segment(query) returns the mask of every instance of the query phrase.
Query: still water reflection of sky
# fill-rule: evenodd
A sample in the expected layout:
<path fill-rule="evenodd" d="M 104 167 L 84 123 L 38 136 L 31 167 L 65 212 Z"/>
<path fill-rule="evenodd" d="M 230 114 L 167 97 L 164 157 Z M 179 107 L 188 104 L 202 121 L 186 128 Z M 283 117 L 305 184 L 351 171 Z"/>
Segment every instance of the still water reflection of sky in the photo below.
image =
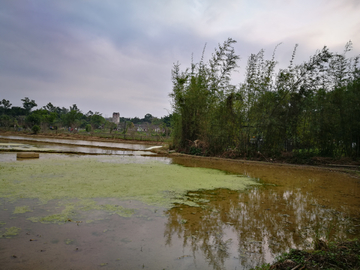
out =
<path fill-rule="evenodd" d="M 74 140 L 44 139 L 45 142 L 41 142 L 39 138 L 32 138 L 16 136 L 0 136 L 0 150 L 5 151 L 25 151 L 44 152 L 65 153 L 101 155 L 119 155 L 130 156 L 155 155 L 147 149 L 149 149 L 149 145 L 132 144 L 116 143 L 98 142 Z M 21 139 L 26 139 L 26 142 L 21 141 Z M 4 156 L 1 157 L 4 161 Z M 9 156 L 5 157 L 9 159 Z"/>
<path fill-rule="evenodd" d="M 131 150 L 144 150 L 149 147 L 147 145 L 139 144 L 120 143 L 106 142 L 90 141 L 80 140 L 76 140 L 49 138 L 24 137 L 20 136 L 6 136 L 0 135 L 0 139 L 3 139 L 16 141 L 20 141 L 24 140 L 38 142 L 52 143 L 63 144 L 76 145 L 87 146 L 104 147 L 115 148 L 119 148 Z"/>

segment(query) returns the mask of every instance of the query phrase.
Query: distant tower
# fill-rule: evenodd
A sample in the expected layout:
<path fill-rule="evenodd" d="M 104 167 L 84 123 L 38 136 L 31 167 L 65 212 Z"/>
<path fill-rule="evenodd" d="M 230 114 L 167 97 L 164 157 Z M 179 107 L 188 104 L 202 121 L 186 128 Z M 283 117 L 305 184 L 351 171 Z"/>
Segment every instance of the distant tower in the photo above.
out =
<path fill-rule="evenodd" d="M 118 125 L 120 122 L 120 113 L 119 112 L 115 112 L 113 113 L 112 122 L 113 122 Z"/>

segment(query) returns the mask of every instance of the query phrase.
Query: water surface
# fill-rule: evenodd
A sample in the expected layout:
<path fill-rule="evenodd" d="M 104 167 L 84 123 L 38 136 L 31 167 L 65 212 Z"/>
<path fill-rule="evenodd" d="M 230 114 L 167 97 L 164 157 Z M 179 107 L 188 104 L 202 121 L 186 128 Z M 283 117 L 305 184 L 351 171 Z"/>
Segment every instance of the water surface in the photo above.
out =
<path fill-rule="evenodd" d="M 0 189 L 7 192 L 0 192 L 0 234 L 0 264 L 9 269 L 248 269 L 264 262 L 271 262 L 280 253 L 292 248 L 310 248 L 315 235 L 332 240 L 360 237 L 360 180 L 347 174 L 309 167 L 254 163 L 196 158 L 164 158 L 120 155 L 104 156 L 41 154 L 38 160 L 15 161 L 13 153 L 0 153 Z"/>
<path fill-rule="evenodd" d="M 44 138 L 17 136 L 8 136 L 0 135 L 0 139 L 3 139 L 15 141 L 28 141 L 43 142 L 48 143 L 67 144 L 71 145 L 92 146 L 99 147 L 116 148 L 120 149 L 137 150 L 144 150 L 148 148 L 149 147 L 148 145 L 127 143 L 110 142 L 88 141 L 82 140 L 64 139 L 48 138 Z"/>

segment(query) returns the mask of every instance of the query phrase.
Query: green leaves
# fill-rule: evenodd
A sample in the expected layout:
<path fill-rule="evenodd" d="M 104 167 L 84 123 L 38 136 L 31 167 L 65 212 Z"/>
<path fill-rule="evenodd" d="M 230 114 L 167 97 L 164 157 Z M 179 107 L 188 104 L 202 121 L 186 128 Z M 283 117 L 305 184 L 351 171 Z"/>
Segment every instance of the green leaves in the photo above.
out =
<path fill-rule="evenodd" d="M 311 152 L 334 157 L 349 156 L 359 156 L 360 133 L 358 121 L 360 108 L 359 84 L 360 78 L 359 57 L 347 58 L 346 53 L 350 51 L 352 46 L 351 42 L 347 43 L 343 54 L 333 53 L 326 47 L 316 52 L 308 61 L 296 65 L 294 61 L 298 45 L 295 45 L 288 68 L 276 71 L 275 51 L 280 44 L 276 46 L 272 58 L 268 60 L 264 58 L 264 50 L 249 56 L 244 82 L 238 86 L 231 85 L 231 73 L 238 65 L 239 56 L 235 54 L 234 46 L 236 42 L 230 38 L 216 48 L 207 64 L 203 59 L 197 64 L 192 63 L 191 68 L 180 72 L 180 63 L 175 64 L 172 71 L 173 91 L 169 96 L 173 98 L 174 120 L 174 145 L 180 150 L 200 154 L 194 147 L 194 140 L 201 140 L 208 148 L 201 154 L 220 154 L 230 149 L 241 155 L 254 155 L 259 152 L 266 155 L 276 155 L 283 151 Z"/>

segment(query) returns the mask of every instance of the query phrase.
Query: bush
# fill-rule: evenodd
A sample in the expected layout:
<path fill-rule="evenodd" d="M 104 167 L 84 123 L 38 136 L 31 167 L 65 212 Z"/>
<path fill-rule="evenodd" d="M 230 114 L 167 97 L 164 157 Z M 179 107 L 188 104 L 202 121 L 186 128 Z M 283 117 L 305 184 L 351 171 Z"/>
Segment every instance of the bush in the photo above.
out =
<path fill-rule="evenodd" d="M 40 131 L 40 127 L 38 125 L 34 125 L 32 128 L 32 130 L 34 134 L 38 134 Z"/>
<path fill-rule="evenodd" d="M 85 128 L 86 130 L 86 132 L 91 132 L 92 128 L 90 124 L 87 124 Z"/>

